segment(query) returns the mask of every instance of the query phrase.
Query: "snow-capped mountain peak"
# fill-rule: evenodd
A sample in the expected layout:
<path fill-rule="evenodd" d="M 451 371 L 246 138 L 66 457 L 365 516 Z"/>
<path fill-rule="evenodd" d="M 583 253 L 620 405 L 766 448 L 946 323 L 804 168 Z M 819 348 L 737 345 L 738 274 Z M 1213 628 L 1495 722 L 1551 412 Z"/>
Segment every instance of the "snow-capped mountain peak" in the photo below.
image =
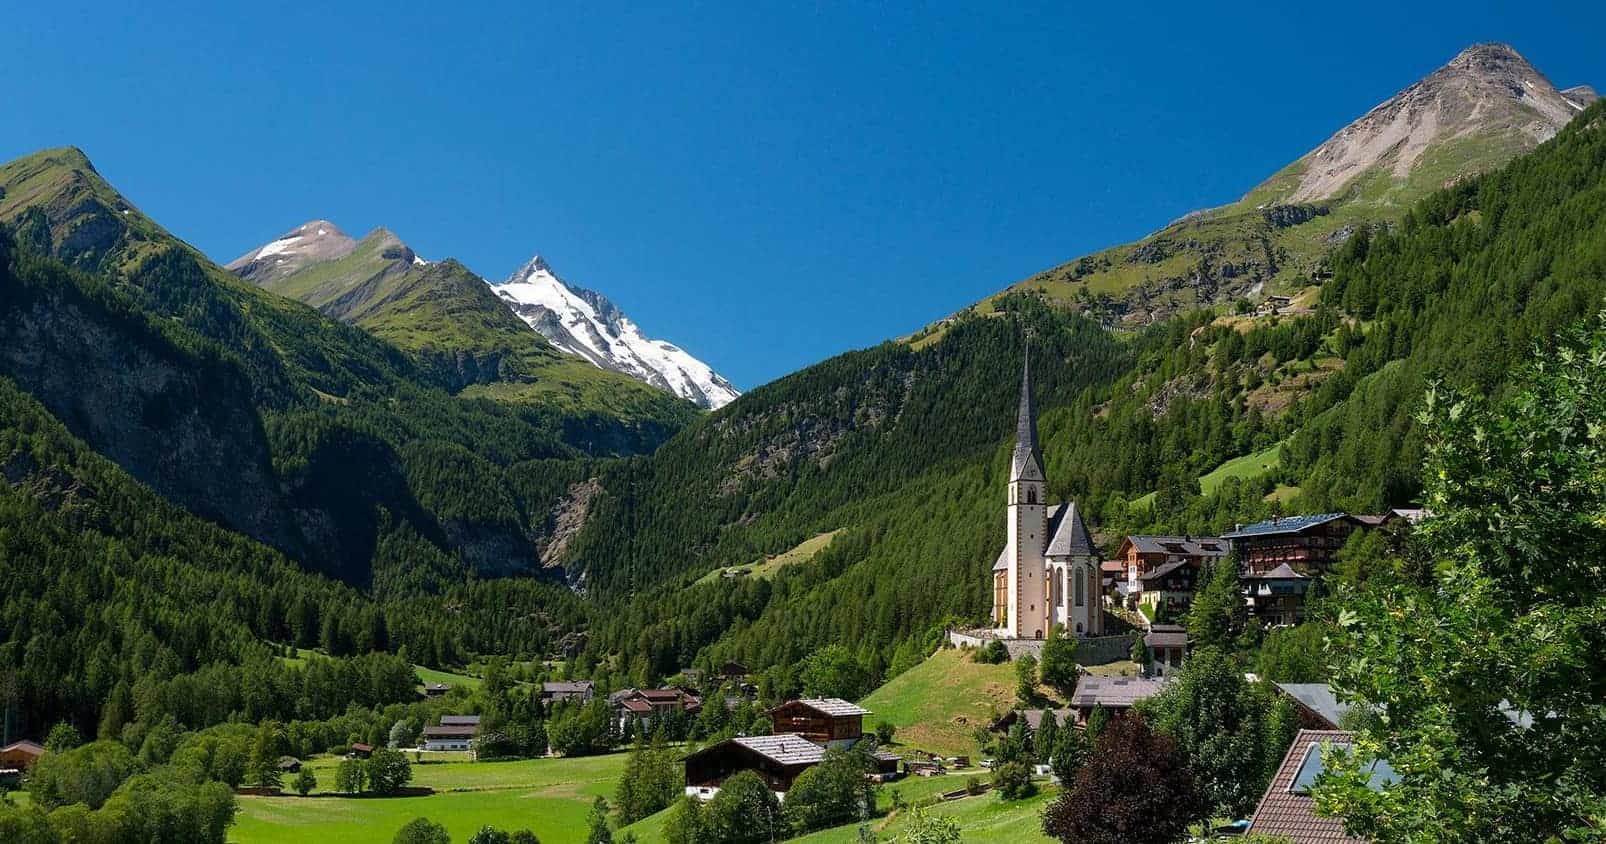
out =
<path fill-rule="evenodd" d="M 543 257 L 536 255 L 502 283 L 493 285 L 500 298 L 527 323 L 563 351 L 579 356 L 599 367 L 624 373 L 711 409 L 725 405 L 741 394 L 732 384 L 701 361 L 670 342 L 648 338 L 635 323 L 602 294 L 570 284 L 556 275 Z"/>

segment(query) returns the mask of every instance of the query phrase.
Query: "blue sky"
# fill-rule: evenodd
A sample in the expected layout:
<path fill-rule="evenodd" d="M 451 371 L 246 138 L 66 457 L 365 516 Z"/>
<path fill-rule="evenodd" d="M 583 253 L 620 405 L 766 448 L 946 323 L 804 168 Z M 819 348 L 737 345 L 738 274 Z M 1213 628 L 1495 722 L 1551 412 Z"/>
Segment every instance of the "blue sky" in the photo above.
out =
<path fill-rule="evenodd" d="M 1509 41 L 1557 84 L 1606 86 L 1606 4 L 1389 3 L 1319 7 L 1136 3 L 1029 6 L 770 4 L 481 5 L 454 11 L 443 4 L 257 4 L 217 10 L 213 5 L 13 3 L 0 42 L 0 160 L 67 143 L 83 147 L 102 173 L 152 217 L 223 262 L 310 218 L 327 217 L 355 236 L 383 224 L 428 258 L 451 256 L 498 280 L 538 251 L 568 280 L 607 293 L 651 334 L 678 342 L 746 389 L 839 352 L 909 332 L 1046 266 L 1140 236 L 1193 209 L 1228 202 L 1338 128 L 1478 40 Z"/>

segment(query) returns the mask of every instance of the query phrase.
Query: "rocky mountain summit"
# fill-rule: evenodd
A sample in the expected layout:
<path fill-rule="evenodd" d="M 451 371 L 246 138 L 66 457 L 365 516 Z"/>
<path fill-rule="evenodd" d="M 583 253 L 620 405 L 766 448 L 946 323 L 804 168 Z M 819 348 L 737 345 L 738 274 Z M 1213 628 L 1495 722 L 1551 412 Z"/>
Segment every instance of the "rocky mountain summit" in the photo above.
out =
<path fill-rule="evenodd" d="M 1379 169 L 1395 180 L 1407 180 L 1428 155 L 1462 140 L 1527 148 L 1549 139 L 1597 96 L 1587 85 L 1560 91 L 1513 48 L 1505 44 L 1487 43 L 1469 46 L 1446 65 L 1371 110 L 1294 163 L 1300 174 L 1290 190 L 1265 199 L 1295 203 L 1335 199 L 1360 176 Z"/>
<path fill-rule="evenodd" d="M 556 275 L 544 259 L 538 254 L 494 289 L 517 315 L 561 350 L 583 358 L 601 368 L 627 374 L 707 408 L 716 409 L 735 399 L 741 393 L 709 366 L 670 342 L 648 338 L 616 305 L 600 293 L 568 283 Z"/>
<path fill-rule="evenodd" d="M 1468 47 L 1439 69 L 1382 102 L 1230 204 L 1188 214 L 1143 239 L 1081 257 L 1029 277 L 1003 292 L 1024 292 L 1074 306 L 1110 326 L 1139 326 L 1181 311 L 1242 299 L 1256 301 L 1273 294 L 1292 296 L 1322 282 L 1326 252 L 1361 227 L 1396 220 L 1414 202 L 1436 190 L 1496 168 L 1548 140 L 1598 97 L 1587 84 L 1560 90 L 1509 45 L 1486 43 Z M 913 336 L 917 341 L 942 333 L 947 323 L 936 324 Z M 984 314 L 996 305 L 992 298 L 974 307 Z"/>
<path fill-rule="evenodd" d="M 341 258 L 357 249 L 358 241 L 350 237 L 329 221 L 320 219 L 307 222 L 265 244 L 250 251 L 225 265 L 226 269 L 247 280 L 260 286 L 292 274 L 312 264 Z"/>

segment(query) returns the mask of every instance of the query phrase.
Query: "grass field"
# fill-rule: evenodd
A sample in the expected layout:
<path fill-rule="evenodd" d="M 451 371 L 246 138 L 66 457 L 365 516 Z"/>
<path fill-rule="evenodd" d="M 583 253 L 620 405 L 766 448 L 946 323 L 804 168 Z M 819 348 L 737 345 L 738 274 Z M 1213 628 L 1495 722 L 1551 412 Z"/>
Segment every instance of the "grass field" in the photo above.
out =
<path fill-rule="evenodd" d="M 1058 791 L 1046 788 L 1036 796 L 1022 801 L 1002 801 L 997 795 L 990 793 L 939 804 L 925 810 L 930 814 L 952 817 L 960 827 L 962 842 L 998 842 L 1002 844 L 1048 844 L 1053 841 L 1041 831 L 1041 813 Z M 857 825 L 847 825 L 817 832 L 794 840 L 800 844 L 854 844 L 860 840 Z M 870 822 L 871 830 L 878 834 L 878 840 L 895 840 L 902 833 L 908 818 L 908 813 L 898 813 Z"/>
<path fill-rule="evenodd" d="M 482 682 L 480 678 L 469 674 L 450 672 L 434 669 L 415 664 L 414 668 L 419 680 L 420 689 L 424 684 L 437 682 L 464 687 L 472 690 L 478 688 Z M 296 648 L 296 656 L 284 656 L 278 657 L 285 662 L 298 665 L 303 663 L 311 656 L 318 655 L 318 652 L 310 649 Z"/>
<path fill-rule="evenodd" d="M 583 841 L 591 802 L 597 795 L 611 797 L 624 766 L 626 753 L 605 756 L 480 763 L 462 761 L 414 765 L 412 785 L 435 788 L 436 795 L 398 798 L 294 797 L 240 797 L 240 811 L 228 840 L 241 844 L 312 841 L 358 844 L 388 844 L 401 825 L 420 815 L 446 826 L 455 841 L 464 840 L 486 823 L 505 829 L 530 828 L 543 842 Z M 321 758 L 311 763 L 325 789 L 333 783 L 336 758 Z"/>
<path fill-rule="evenodd" d="M 990 665 L 971 662 L 964 653 L 955 649 L 945 649 L 937 652 L 919 665 L 895 677 L 860 702 L 875 714 L 865 719 L 867 729 L 880 721 L 888 721 L 898 727 L 894 742 L 900 745 L 947 755 L 969 754 L 975 751 L 972 735 L 975 728 L 987 726 L 996 715 L 1008 710 L 1014 703 L 1015 676 L 1012 664 Z"/>
<path fill-rule="evenodd" d="M 1229 460 L 1199 478 L 1200 492 L 1205 496 L 1211 495 L 1229 478 L 1249 479 L 1258 477 L 1277 468 L 1280 463 L 1281 451 L 1281 442 L 1261 451 Z M 1131 502 L 1132 506 L 1143 506 L 1152 505 L 1156 493 L 1151 492 Z"/>
<path fill-rule="evenodd" d="M 702 577 L 696 582 L 701 583 L 713 582 L 723 577 L 726 572 L 745 571 L 747 577 L 766 579 L 772 577 L 781 568 L 790 564 L 807 561 L 827 546 L 838 532 L 834 530 L 810 537 L 791 549 L 745 565 L 715 569 Z"/>

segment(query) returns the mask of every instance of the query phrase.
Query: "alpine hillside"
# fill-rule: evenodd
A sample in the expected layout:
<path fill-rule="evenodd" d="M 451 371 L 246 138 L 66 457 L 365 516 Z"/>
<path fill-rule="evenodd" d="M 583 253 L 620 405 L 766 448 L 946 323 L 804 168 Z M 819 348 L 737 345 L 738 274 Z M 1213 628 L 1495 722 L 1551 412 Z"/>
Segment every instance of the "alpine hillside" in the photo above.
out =
<path fill-rule="evenodd" d="M 987 571 L 1004 536 L 1003 488 L 1024 348 L 1030 342 L 1050 500 L 1076 500 L 1101 542 L 1128 532 L 1209 534 L 1279 512 L 1375 512 L 1417 501 L 1424 441 L 1416 419 L 1423 393 L 1435 381 L 1498 396 L 1513 368 L 1606 304 L 1606 105 L 1595 103 L 1546 141 L 1502 166 L 1429 193 L 1390 222 L 1361 225 L 1322 255 L 1330 270 L 1290 313 L 1237 314 L 1225 306 L 1195 308 L 1134 331 L 1110 332 L 1059 300 L 1018 289 L 999 296 L 988 313 L 967 312 L 915 343 L 890 343 L 829 360 L 751 391 L 678 435 L 647 459 L 606 468 L 583 528 L 565 550 L 565 564 L 584 573 L 598 597 L 621 607 L 592 629 L 586 657 L 639 678 L 667 674 L 695 659 L 786 666 L 824 644 L 847 644 L 870 672 L 896 673 L 924 655 L 944 622 L 980 623 L 989 605 Z M 830 531 L 830 545 L 761 579 L 703 576 L 765 559 Z"/>
<path fill-rule="evenodd" d="M 707 365 L 670 342 L 647 338 L 635 323 L 602 294 L 570 284 L 555 274 L 541 256 L 536 256 L 496 287 L 497 294 L 528 324 L 562 350 L 585 359 L 602 368 L 622 372 L 708 408 L 722 407 L 741 394 L 734 386 Z"/>
<path fill-rule="evenodd" d="M 1500 165 L 1552 137 L 1598 95 L 1584 84 L 1561 91 L 1508 44 L 1485 43 L 1468 47 L 1442 67 L 1383 102 L 1227 206 L 1192 213 L 1135 242 L 1095 252 L 1031 276 L 1011 287 L 1074 305 L 1108 325 L 1140 325 L 1193 308 L 1243 299 L 1253 301 L 1275 294 L 1295 297 L 1330 274 L 1325 255 L 1364 223 L 1397 220 L 1412 203 L 1431 192 Z M 991 311 L 995 298 L 974 306 L 981 313 Z M 942 329 L 940 323 L 917 334 L 916 339 Z"/>

